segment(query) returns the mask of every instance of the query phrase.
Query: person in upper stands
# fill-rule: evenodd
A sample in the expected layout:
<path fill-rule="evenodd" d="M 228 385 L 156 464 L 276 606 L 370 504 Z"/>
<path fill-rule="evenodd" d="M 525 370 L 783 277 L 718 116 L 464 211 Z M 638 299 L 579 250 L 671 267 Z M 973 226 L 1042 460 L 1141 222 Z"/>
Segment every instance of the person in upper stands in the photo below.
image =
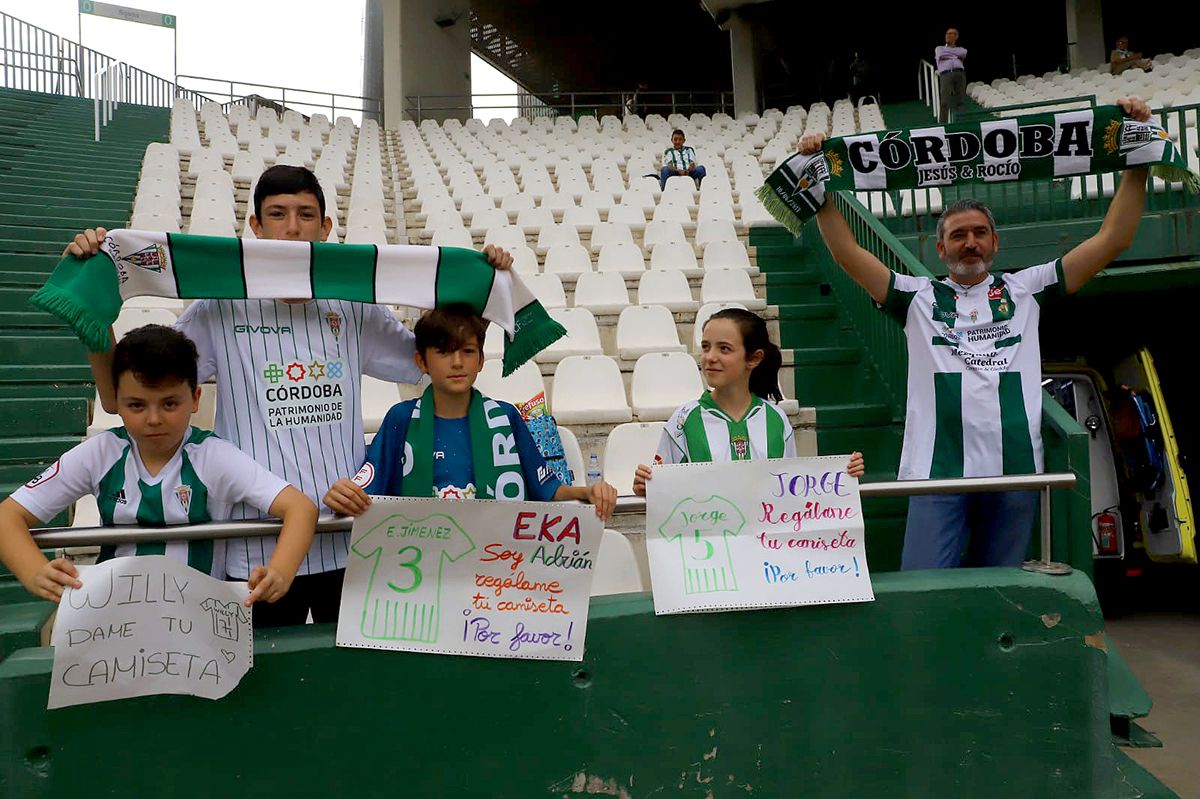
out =
<path fill-rule="evenodd" d="M 1000 244 L 993 214 L 982 202 L 968 198 L 946 206 L 938 222 L 936 248 L 949 273 L 941 280 L 892 272 L 877 256 L 860 245 L 835 202 L 826 202 L 815 218 L 833 260 L 904 328 L 908 350 L 907 411 L 898 479 L 916 480 L 1040 473 L 1044 470 L 1041 430 L 1042 387 L 1039 324 L 1043 310 L 1052 310 L 1059 299 L 1076 292 L 1132 244 L 1144 209 L 1147 168 L 1125 170 L 1099 231 L 1056 260 L 999 275 L 989 272 Z M 909 501 L 902 569 L 1021 565 L 1027 553 L 1038 502 L 1037 491 L 912 496 Z M 1136 97 L 1117 101 L 1127 115 L 1140 122 L 1150 119 L 1150 106 Z M 824 134 L 809 134 L 799 140 L 800 153 L 820 152 Z"/>
<path fill-rule="evenodd" d="M 486 397 L 473 387 L 484 363 L 483 349 L 487 322 L 463 304 L 425 312 L 415 327 L 415 365 L 432 380 L 421 398 L 398 403 L 389 410 L 367 452 L 365 461 L 354 477 L 337 480 L 323 499 L 326 505 L 342 515 L 359 516 L 371 505 L 370 495 L 433 497 L 444 499 L 494 499 L 548 501 L 578 500 L 593 503 L 598 518 L 607 519 L 615 506 L 616 488 L 602 481 L 585 488 L 563 485 L 543 460 L 518 410 L 511 404 Z M 497 449 L 493 442 L 496 435 L 503 435 L 507 443 Z"/>
<path fill-rule="evenodd" d="M 959 34 L 957 28 L 948 28 L 945 34 L 944 44 L 935 48 L 935 65 L 938 73 L 940 102 L 939 111 L 939 121 L 944 123 L 952 121 L 950 114 L 952 110 L 956 114 L 964 106 L 966 89 L 965 68 L 965 59 L 967 55 L 967 49 L 957 45 Z"/>
<path fill-rule="evenodd" d="M 766 323 L 760 316 L 744 309 L 732 308 L 716 311 L 703 327 L 701 366 L 709 387 L 699 398 L 684 404 L 672 414 L 663 431 L 654 461 L 655 465 L 703 462 L 718 462 L 797 457 L 794 430 L 786 414 L 776 403 L 783 399 L 777 378 L 783 359 L 779 347 L 770 340 Z M 645 497 L 647 480 L 651 479 L 652 469 L 640 464 L 635 473 L 633 488 L 636 495 Z M 865 474 L 862 453 L 854 452 L 846 469 L 855 479 Z"/>
<path fill-rule="evenodd" d="M 662 161 L 662 167 L 660 173 L 660 188 L 664 189 L 668 179 L 675 175 L 685 175 L 693 178 L 698 188 L 706 173 L 705 168 L 697 163 L 695 150 L 689 146 L 685 146 L 685 136 L 682 130 L 677 129 L 672 132 L 671 139 L 672 146 L 664 151 Z"/>
<path fill-rule="evenodd" d="M 1116 40 L 1115 46 L 1110 55 L 1110 72 L 1114 75 L 1118 75 L 1131 68 L 1141 69 L 1146 72 L 1152 71 L 1153 63 L 1151 59 L 1145 58 L 1141 52 L 1134 52 L 1129 50 L 1129 37 L 1122 36 Z"/>
<path fill-rule="evenodd" d="M 149 325 L 131 331 L 113 348 L 111 381 L 116 387 L 116 409 L 124 425 L 92 437 L 63 454 L 58 461 L 0 503 L 0 558 L 30 593 L 57 603 L 66 587 L 81 588 L 78 572 L 68 557 L 48 561 L 30 535 L 30 529 L 56 516 L 79 498 L 94 493 L 104 525 L 129 524 L 156 526 L 227 520 L 233 506 L 246 505 L 283 520 L 278 543 L 268 561 L 249 572 L 247 606 L 259 600 L 274 604 L 287 593 L 313 539 L 318 509 L 310 499 L 231 444 L 189 423 L 199 401 L 196 346 L 181 332 L 161 325 Z M 225 577 L 224 540 L 196 540 L 102 546 L 99 561 L 119 556 L 165 554 L 221 580 Z"/>
<path fill-rule="evenodd" d="M 413 336 L 386 306 L 337 300 L 202 300 L 192 302 L 176 325 L 197 344 L 201 380 L 217 380 L 216 433 L 295 485 L 317 504 L 336 478 L 359 469 L 365 449 L 361 405 L 362 374 L 393 382 L 416 383 L 422 375 L 413 362 Z M 259 239 L 325 242 L 333 226 L 325 208 L 325 194 L 315 175 L 305 167 L 276 165 L 263 172 L 255 188 L 250 226 Z M 317 623 L 337 620 L 348 545 L 348 533 L 317 534 L 287 598 L 256 615 L 259 626 L 302 625 L 310 613 Z M 274 537 L 230 539 L 226 546 L 227 572 L 241 580 L 272 557 Z M 115 398 L 110 375 L 111 353 L 94 353 L 89 356 L 102 405 L 111 412 Z M 286 390 L 318 387 L 334 396 L 331 410 L 317 415 L 305 412 L 302 392 L 294 400 Z M 98 252 L 105 230 L 84 230 L 65 251 L 82 259 Z M 495 268 L 510 269 L 513 257 L 502 249 L 489 246 L 484 251 Z M 256 519 L 262 515 L 258 508 L 239 503 L 231 512 L 231 519 Z"/>

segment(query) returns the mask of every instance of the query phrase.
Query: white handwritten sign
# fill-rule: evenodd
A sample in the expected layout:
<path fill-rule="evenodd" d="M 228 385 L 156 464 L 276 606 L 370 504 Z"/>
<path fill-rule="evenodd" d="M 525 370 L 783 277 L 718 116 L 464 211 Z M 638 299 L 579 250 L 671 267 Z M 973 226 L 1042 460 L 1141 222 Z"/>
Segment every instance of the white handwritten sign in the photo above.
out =
<path fill-rule="evenodd" d="M 579 504 L 373 497 L 371 508 L 354 522 L 336 638 L 337 646 L 509 658 L 582 660 L 593 568 L 603 529 L 592 507 Z"/>
<path fill-rule="evenodd" d="M 724 463 L 657 466 L 647 484 L 647 543 L 656 614 L 870 601 L 874 599 L 867 567 L 857 480 L 844 471 L 850 456 L 821 457 Z"/>
<path fill-rule="evenodd" d="M 116 558 L 97 565 L 78 567 L 82 589 L 67 588 L 62 597 L 52 637 L 54 656 L 48 709 L 154 694 L 187 694 L 216 700 L 228 694 L 253 665 L 253 633 L 250 610 L 242 604 L 248 593 L 246 583 L 219 581 L 165 555 Z"/>

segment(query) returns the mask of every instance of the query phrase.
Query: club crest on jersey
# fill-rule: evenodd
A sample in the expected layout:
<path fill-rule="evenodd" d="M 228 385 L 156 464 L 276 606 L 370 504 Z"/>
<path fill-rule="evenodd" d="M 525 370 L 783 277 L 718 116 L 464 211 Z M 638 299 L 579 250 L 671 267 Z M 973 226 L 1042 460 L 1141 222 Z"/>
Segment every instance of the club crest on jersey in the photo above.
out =
<path fill-rule="evenodd" d="M 155 243 L 135 252 L 120 258 L 122 262 L 156 273 L 162 273 L 167 261 L 166 249 L 161 245 Z"/>
<path fill-rule="evenodd" d="M 341 328 L 341 318 L 339 313 L 330 311 L 325 314 L 325 318 L 332 334 L 337 340 L 340 336 Z"/>
<path fill-rule="evenodd" d="M 193 493 L 191 486 L 181 484 L 175 488 L 175 493 L 182 508 L 185 513 L 190 512 L 190 504 L 192 499 Z"/>
<path fill-rule="evenodd" d="M 731 439 L 731 444 L 738 460 L 747 459 L 749 443 L 747 438 L 742 436 L 736 436 Z"/>

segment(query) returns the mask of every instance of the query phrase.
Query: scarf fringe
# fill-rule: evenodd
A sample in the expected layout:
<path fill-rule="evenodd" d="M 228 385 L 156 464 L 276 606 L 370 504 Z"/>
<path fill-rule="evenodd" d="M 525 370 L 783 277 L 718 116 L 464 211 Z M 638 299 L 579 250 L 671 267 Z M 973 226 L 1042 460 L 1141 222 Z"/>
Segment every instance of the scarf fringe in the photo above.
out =
<path fill-rule="evenodd" d="M 54 284 L 46 283 L 29 298 L 30 304 L 57 317 L 70 327 L 90 352 L 107 352 L 111 347 L 110 326 L 97 318 L 93 310 L 82 303 L 80 298 L 72 292 Z"/>
<path fill-rule="evenodd" d="M 770 215 L 796 237 L 800 237 L 805 221 L 795 214 L 789 206 L 781 200 L 768 184 L 764 184 L 754 193 Z"/>
<path fill-rule="evenodd" d="M 514 332 L 520 334 L 520 339 L 505 337 L 502 375 L 506 377 L 512 374 L 520 366 L 531 359 L 538 353 L 567 334 L 565 328 L 551 317 L 545 309 L 537 302 L 532 302 L 516 312 L 514 320 Z"/>
<path fill-rule="evenodd" d="M 1200 176 L 1187 168 L 1170 164 L 1157 164 L 1151 166 L 1151 175 L 1169 183 L 1182 183 L 1183 187 L 1191 194 L 1200 193 Z"/>

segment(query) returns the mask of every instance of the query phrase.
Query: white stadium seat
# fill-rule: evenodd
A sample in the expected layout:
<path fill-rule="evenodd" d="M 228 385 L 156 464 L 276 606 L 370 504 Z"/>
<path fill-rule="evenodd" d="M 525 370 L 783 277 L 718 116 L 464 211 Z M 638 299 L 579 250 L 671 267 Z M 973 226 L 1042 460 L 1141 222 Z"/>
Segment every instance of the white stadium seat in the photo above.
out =
<path fill-rule="evenodd" d="M 560 277 L 555 274 L 537 274 L 535 275 L 522 275 L 522 282 L 546 309 L 566 307 L 565 294 Z"/>
<path fill-rule="evenodd" d="M 661 422 L 632 422 L 615 426 L 610 432 L 607 439 L 603 468 L 604 479 L 615 487 L 621 496 L 633 496 L 633 478 L 638 465 L 649 465 L 653 462 L 665 424 Z"/>
<path fill-rule="evenodd" d="M 633 243 L 616 243 L 603 245 L 599 252 L 597 267 L 597 272 L 616 272 L 625 277 L 639 277 L 646 269 L 644 253 L 641 248 Z"/>
<path fill-rule="evenodd" d="M 650 589 L 648 582 L 641 573 L 636 555 L 632 545 L 625 535 L 615 530 L 605 528 L 596 557 L 591 588 L 591 596 L 600 596 L 644 592 Z"/>
<path fill-rule="evenodd" d="M 702 303 L 719 302 L 742 302 L 749 310 L 763 310 L 766 306 L 766 300 L 757 298 L 752 282 L 747 272 L 742 269 L 715 268 L 704 271 L 700 294 Z"/>
<path fill-rule="evenodd" d="M 705 390 L 698 367 L 692 355 L 683 352 L 647 353 L 639 358 L 634 369 L 631 388 L 633 410 L 639 421 L 665 421 L 675 409 L 687 401 L 697 398 Z"/>
<path fill-rule="evenodd" d="M 683 273 L 675 270 L 649 270 L 642 275 L 638 285 L 637 304 L 642 305 L 662 305 L 674 312 L 682 312 L 695 311 L 700 305 L 694 298 L 686 277 Z"/>
<path fill-rule="evenodd" d="M 630 307 L 629 296 L 624 277 L 618 272 L 589 272 L 580 274 L 575 288 L 574 303 L 575 308 L 586 308 L 595 314 L 608 314 L 621 313 Z"/>
<path fill-rule="evenodd" d="M 686 346 L 680 343 L 677 326 L 672 313 L 665 307 L 658 305 L 633 305 L 622 310 L 618 319 L 616 337 L 618 357 L 625 360 L 635 360 L 648 353 L 686 351 Z"/>
<path fill-rule="evenodd" d="M 623 380 L 616 361 L 603 355 L 567 357 L 559 363 L 555 371 L 551 404 L 552 413 L 560 424 L 599 424 L 629 422 L 633 417 L 626 399 Z"/>
<path fill-rule="evenodd" d="M 587 250 L 581 244 L 573 243 L 552 245 L 546 252 L 542 270 L 546 274 L 556 274 L 562 276 L 575 276 L 592 271 L 592 260 Z"/>
<path fill-rule="evenodd" d="M 561 361 L 565 357 L 579 355 L 599 355 L 603 353 L 596 321 L 590 309 L 576 307 L 549 309 L 548 314 L 565 328 L 567 335 L 559 339 L 535 355 L 535 360 L 540 363 L 553 363 Z"/>
<path fill-rule="evenodd" d="M 502 377 L 503 364 L 501 360 L 487 360 L 474 386 L 484 395 L 518 405 L 527 402 L 546 390 L 539 367 L 532 361 L 527 362 L 507 377 Z"/>

